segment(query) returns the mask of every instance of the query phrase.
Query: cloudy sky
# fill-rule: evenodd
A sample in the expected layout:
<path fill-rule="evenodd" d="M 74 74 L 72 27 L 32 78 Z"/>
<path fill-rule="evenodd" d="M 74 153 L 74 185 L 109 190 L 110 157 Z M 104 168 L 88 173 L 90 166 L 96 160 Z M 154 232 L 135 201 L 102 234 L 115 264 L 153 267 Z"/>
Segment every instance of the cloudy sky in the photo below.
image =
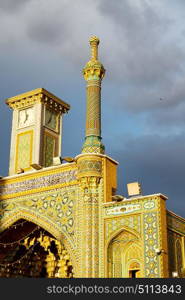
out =
<path fill-rule="evenodd" d="M 11 111 L 4 103 L 4 99 L 39 87 L 43 87 L 60 97 L 65 101 L 71 104 L 71 111 L 64 119 L 63 156 L 74 156 L 80 153 L 85 131 L 85 82 L 80 71 L 89 59 L 89 45 L 88 40 L 91 35 L 97 35 L 101 40 L 99 52 L 100 59 L 106 69 L 106 75 L 102 84 L 102 131 L 103 141 L 106 147 L 106 153 L 119 162 L 118 175 L 118 193 L 127 196 L 126 183 L 138 180 L 142 185 L 143 194 L 162 193 L 168 196 L 167 207 L 176 213 L 185 217 L 185 66 L 185 0 L 120 0 L 114 1 L 98 0 L 0 0 L 0 18 L 1 22 L 0 37 L 0 88 L 1 92 L 0 111 L 0 138 L 1 142 L 0 151 L 0 171 L 1 175 L 7 175 L 9 155 L 11 122 Z"/>

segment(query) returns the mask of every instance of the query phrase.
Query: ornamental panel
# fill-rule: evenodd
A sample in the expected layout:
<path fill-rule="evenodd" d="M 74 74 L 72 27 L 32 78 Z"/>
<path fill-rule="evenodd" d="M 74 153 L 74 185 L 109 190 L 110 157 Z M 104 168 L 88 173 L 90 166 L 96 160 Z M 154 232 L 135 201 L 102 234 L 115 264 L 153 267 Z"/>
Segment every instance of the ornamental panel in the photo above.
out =
<path fill-rule="evenodd" d="M 32 151 L 33 135 L 33 131 L 29 131 L 22 133 L 18 134 L 17 139 L 16 159 L 15 169 L 17 170 L 20 168 L 24 169 L 25 170 L 29 169 L 32 162 Z"/>
<path fill-rule="evenodd" d="M 53 136 L 46 134 L 45 133 L 44 144 L 44 163 L 45 167 L 51 166 L 53 163 L 53 157 L 55 156 L 56 140 Z"/>
<path fill-rule="evenodd" d="M 105 216 L 116 215 L 114 216 L 118 215 L 129 214 L 134 212 L 137 211 L 141 210 L 141 204 L 137 203 L 133 203 L 135 204 L 118 204 L 110 206 L 106 208 L 105 209 Z"/>
<path fill-rule="evenodd" d="M 61 170 L 56 173 L 51 174 L 38 177 L 33 177 L 26 179 L 21 180 L 23 181 L 18 181 L 14 183 L 8 183 L 0 185 L 0 196 L 11 195 L 18 193 L 31 191 L 30 192 L 30 193 L 34 190 L 47 188 L 58 185 L 63 184 L 65 185 L 77 180 L 76 176 L 77 174 L 77 170 L 75 169 L 71 169 L 73 170 L 61 171 Z"/>
<path fill-rule="evenodd" d="M 145 273 L 145 277 L 150 277 L 152 278 L 159 277 L 159 259 L 157 255 L 156 254 L 155 249 L 158 248 L 158 229 L 157 216 L 157 212 L 150 212 L 152 213 L 148 213 L 144 214 L 143 223 L 143 229 L 144 245 Z"/>

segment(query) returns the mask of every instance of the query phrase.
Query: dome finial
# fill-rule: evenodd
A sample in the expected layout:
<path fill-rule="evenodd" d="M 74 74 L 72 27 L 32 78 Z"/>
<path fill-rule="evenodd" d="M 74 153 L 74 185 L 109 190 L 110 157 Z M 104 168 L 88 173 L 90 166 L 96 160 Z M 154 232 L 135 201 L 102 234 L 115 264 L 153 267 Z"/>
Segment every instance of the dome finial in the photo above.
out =
<path fill-rule="evenodd" d="M 90 42 L 91 50 L 91 60 L 98 60 L 98 46 L 100 41 L 98 37 L 96 36 L 92 36 L 89 41 Z"/>

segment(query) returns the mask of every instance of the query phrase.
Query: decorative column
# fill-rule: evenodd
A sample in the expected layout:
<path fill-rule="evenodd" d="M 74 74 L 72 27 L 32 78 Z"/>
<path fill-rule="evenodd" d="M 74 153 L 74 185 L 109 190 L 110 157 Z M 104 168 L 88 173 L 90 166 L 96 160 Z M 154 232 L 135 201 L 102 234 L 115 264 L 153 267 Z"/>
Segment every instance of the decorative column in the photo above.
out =
<path fill-rule="evenodd" d="M 105 70 L 103 66 L 99 60 L 98 62 L 98 50 L 99 40 L 96 36 L 90 37 L 91 57 L 89 62 L 84 66 L 83 73 L 84 77 L 87 82 L 87 89 L 86 96 L 87 100 L 86 119 L 86 135 L 84 144 L 82 149 L 82 153 L 104 153 L 104 146 L 101 141 L 101 82 L 105 74 Z"/>
<path fill-rule="evenodd" d="M 95 277 L 95 278 L 99 277 L 99 209 L 101 197 L 101 172 L 96 171 L 97 175 L 93 176 L 93 170 L 89 169 L 85 177 L 80 170 L 79 175 L 78 175 L 80 183 L 80 189 L 79 189 L 81 201 L 80 210 L 82 211 L 81 215 L 80 226 L 80 239 L 81 241 L 79 246 L 80 248 L 80 257 L 81 273 L 81 277 L 91 278 Z M 79 164 L 80 165 L 82 161 L 80 161 Z M 92 160 L 90 163 L 94 162 Z"/>

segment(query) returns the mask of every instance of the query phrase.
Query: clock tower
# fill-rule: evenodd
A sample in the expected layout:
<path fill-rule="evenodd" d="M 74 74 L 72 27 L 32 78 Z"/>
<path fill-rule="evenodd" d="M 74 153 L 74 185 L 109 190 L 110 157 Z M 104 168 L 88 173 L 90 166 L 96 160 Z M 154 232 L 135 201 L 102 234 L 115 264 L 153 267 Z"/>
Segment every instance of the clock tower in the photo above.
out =
<path fill-rule="evenodd" d="M 21 94 L 6 100 L 7 105 L 13 109 L 12 131 L 11 138 L 10 163 L 9 170 L 9 175 L 24 172 L 31 170 L 33 165 L 36 168 L 52 166 L 54 156 L 60 156 L 61 149 L 62 115 L 70 109 L 69 105 L 43 88 L 39 88 L 32 91 Z"/>

